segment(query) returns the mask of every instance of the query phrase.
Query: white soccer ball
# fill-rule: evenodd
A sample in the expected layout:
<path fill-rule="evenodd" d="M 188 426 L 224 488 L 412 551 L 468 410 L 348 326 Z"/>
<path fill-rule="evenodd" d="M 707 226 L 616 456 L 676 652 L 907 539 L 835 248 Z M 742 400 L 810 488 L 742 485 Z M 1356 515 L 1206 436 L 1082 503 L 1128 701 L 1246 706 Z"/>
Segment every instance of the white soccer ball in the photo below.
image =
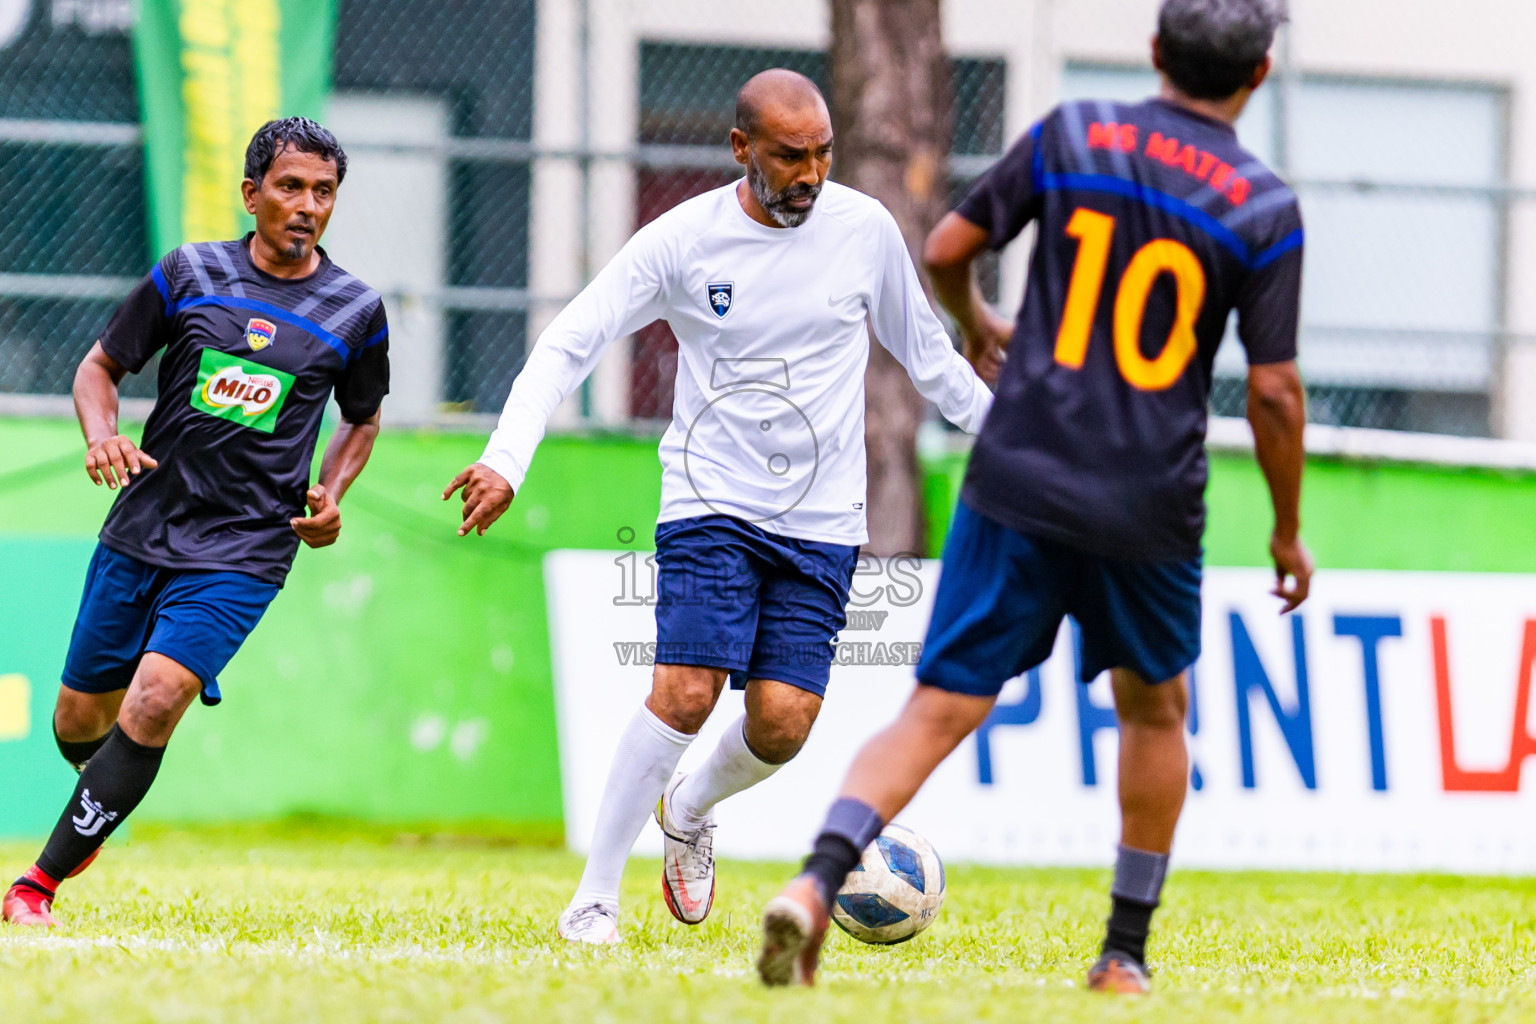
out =
<path fill-rule="evenodd" d="M 891 824 L 864 850 L 860 865 L 851 872 L 833 902 L 832 917 L 839 927 L 858 940 L 873 944 L 891 944 L 906 941 L 932 924 L 941 908 L 946 885 L 943 864 L 929 840 L 900 825 Z"/>

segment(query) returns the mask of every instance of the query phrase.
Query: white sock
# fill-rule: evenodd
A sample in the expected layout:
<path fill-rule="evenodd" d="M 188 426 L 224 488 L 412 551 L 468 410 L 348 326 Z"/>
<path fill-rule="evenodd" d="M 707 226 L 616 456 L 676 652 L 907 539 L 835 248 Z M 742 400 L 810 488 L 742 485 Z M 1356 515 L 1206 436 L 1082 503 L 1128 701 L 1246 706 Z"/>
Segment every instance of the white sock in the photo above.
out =
<path fill-rule="evenodd" d="M 694 736 L 674 730 L 643 705 L 627 726 L 616 747 L 598 813 L 587 862 L 571 906 L 601 903 L 617 911 L 619 886 L 628 855 Z"/>
<path fill-rule="evenodd" d="M 678 827 L 686 831 L 691 831 L 703 825 L 715 805 L 722 800 L 767 779 L 782 766 L 765 762 L 751 751 L 745 739 L 745 715 L 726 729 L 718 745 L 699 769 L 689 774 L 673 793 L 671 814 Z"/>

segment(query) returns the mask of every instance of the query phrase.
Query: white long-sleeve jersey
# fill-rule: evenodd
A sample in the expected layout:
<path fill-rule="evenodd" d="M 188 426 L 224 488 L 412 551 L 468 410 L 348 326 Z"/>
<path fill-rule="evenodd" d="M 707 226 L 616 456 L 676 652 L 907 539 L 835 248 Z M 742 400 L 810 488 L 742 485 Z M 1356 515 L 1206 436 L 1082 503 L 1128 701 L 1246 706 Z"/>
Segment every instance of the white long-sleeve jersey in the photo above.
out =
<path fill-rule="evenodd" d="M 659 522 L 711 514 L 731 515 L 782 536 L 844 544 L 866 542 L 865 370 L 869 352 L 867 316 L 880 343 L 905 367 L 918 390 L 954 424 L 975 434 L 989 410 L 993 396 L 954 347 L 926 298 L 895 220 L 877 200 L 829 181 L 808 220 L 798 228 L 772 228 L 753 221 L 740 206 L 734 183 L 689 200 L 643 227 L 542 333 L 514 384 L 497 427 L 480 461 L 519 489 L 551 415 L 586 377 L 611 343 L 658 319 L 666 319 L 680 344 L 672 422 L 660 443 L 663 483 Z"/>

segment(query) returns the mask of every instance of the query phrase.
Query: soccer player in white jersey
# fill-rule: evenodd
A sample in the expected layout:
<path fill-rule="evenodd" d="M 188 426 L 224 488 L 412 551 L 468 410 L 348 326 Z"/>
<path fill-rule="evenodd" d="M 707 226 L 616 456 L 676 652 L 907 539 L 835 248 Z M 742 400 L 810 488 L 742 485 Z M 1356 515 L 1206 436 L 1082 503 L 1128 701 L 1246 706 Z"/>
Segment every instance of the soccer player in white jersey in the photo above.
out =
<path fill-rule="evenodd" d="M 628 853 L 652 812 L 665 835 L 664 895 L 674 917 L 693 925 L 705 920 L 714 899 L 713 808 L 719 801 L 766 779 L 799 752 L 820 709 L 859 551 L 866 536 L 864 420 L 868 329 L 903 364 L 916 386 L 952 422 L 974 434 L 991 406 L 991 393 L 954 348 L 924 294 L 894 217 L 876 200 L 827 180 L 833 135 L 826 103 L 809 78 L 778 68 L 754 76 L 739 92 L 731 145 L 745 178 L 685 202 L 641 229 L 542 334 L 517 379 L 483 457 L 454 478 L 443 497 L 464 488 L 462 535 L 484 532 L 510 505 L 553 411 L 589 374 L 609 344 L 660 318 L 668 321 L 680 344 L 672 423 L 660 444 L 664 489 L 656 534 L 658 578 L 656 662 L 651 692 L 617 743 L 583 877 L 557 929 L 569 941 L 618 942 L 618 888 Z M 745 712 L 697 772 L 674 777 L 680 758 L 712 711 L 727 680 L 745 691 Z"/>

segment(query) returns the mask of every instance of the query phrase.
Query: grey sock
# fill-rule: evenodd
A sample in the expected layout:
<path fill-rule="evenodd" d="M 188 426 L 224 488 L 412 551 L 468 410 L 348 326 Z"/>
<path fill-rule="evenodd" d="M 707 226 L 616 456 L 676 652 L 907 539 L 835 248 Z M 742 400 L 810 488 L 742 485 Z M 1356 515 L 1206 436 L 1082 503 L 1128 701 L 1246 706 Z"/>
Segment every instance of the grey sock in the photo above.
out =
<path fill-rule="evenodd" d="M 1159 903 L 1161 890 L 1166 876 L 1170 855 L 1149 852 L 1121 845 L 1118 850 L 1111 895 L 1147 904 L 1155 905 Z"/>
<path fill-rule="evenodd" d="M 848 798 L 839 798 L 830 809 L 822 831 L 816 839 L 812 854 L 805 863 L 801 872 L 815 879 L 828 910 L 850 871 L 859 864 L 863 850 L 879 835 L 884 825 L 876 811 L 860 801 Z"/>
<path fill-rule="evenodd" d="M 884 825 L 877 812 L 863 802 L 849 798 L 838 798 L 831 807 L 822 830 L 823 834 L 829 833 L 847 840 L 859 853 L 879 835 Z"/>

